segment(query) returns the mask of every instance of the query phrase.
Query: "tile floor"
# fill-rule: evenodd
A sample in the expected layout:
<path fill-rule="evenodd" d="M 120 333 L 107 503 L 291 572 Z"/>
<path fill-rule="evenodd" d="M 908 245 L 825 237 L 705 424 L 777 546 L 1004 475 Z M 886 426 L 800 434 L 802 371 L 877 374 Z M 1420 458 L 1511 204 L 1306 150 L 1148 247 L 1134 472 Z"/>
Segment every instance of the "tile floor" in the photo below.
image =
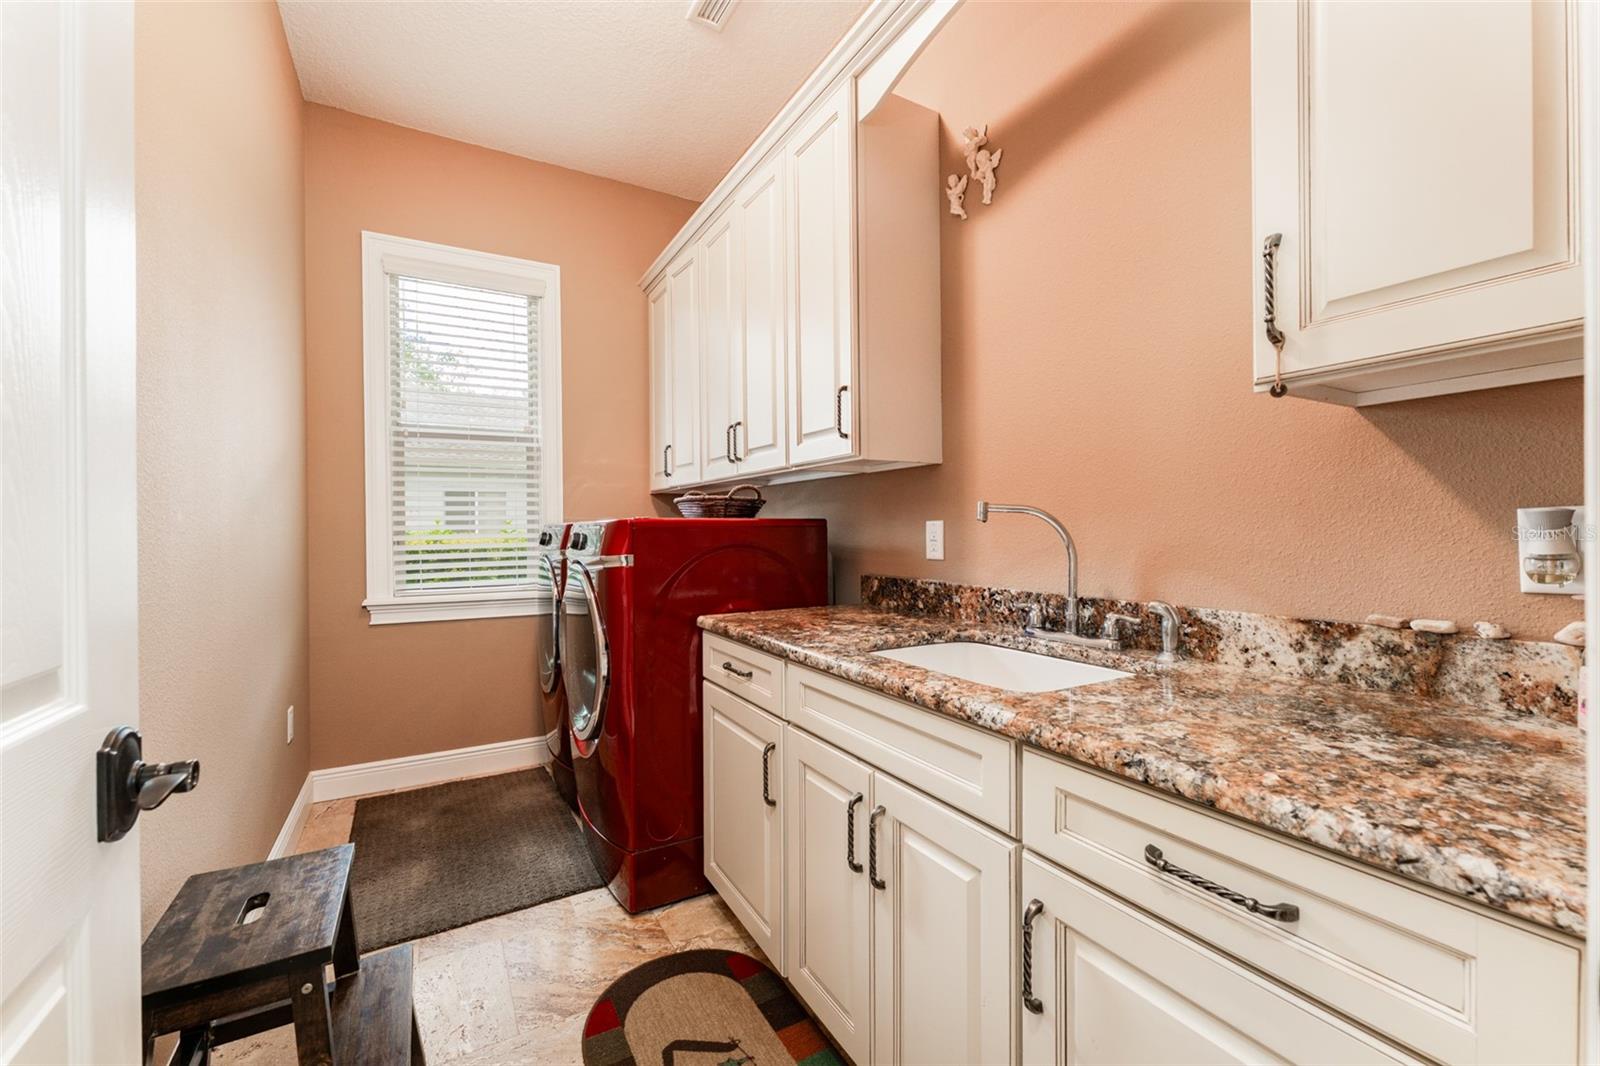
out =
<path fill-rule="evenodd" d="M 437 934 L 414 942 L 414 998 L 429 1063 L 579 1066 L 581 1031 L 592 1003 L 612 980 L 637 964 L 671 951 L 723 946 L 764 958 L 717 896 L 705 896 L 638 915 L 628 915 L 603 888 Z M 295 1062 L 292 1030 L 286 1027 L 217 1049 L 213 1060 L 229 1066 L 289 1066 Z M 347 798 L 314 805 L 295 850 L 315 850 L 348 841 L 356 800 Z"/>

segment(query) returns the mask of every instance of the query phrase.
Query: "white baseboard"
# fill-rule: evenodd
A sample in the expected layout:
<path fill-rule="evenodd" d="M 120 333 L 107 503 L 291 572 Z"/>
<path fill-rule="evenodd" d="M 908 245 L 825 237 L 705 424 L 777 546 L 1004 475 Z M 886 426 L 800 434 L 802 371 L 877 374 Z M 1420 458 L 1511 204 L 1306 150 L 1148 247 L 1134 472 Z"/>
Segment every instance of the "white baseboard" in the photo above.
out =
<path fill-rule="evenodd" d="M 269 860 L 280 858 L 288 854 L 298 839 L 308 817 L 312 800 L 313 787 L 312 776 L 308 774 L 288 813 L 287 817 L 267 857 Z"/>
<path fill-rule="evenodd" d="M 443 782 L 460 778 L 529 768 L 549 763 L 550 750 L 545 737 L 539 736 L 450 750 L 312 771 L 308 778 L 312 803 Z"/>

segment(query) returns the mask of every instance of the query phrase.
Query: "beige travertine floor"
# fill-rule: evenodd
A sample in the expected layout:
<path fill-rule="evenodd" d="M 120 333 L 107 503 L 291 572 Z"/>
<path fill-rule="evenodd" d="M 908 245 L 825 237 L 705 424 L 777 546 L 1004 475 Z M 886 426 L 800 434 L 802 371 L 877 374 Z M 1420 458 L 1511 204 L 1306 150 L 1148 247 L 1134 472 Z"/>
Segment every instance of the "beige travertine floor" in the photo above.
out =
<path fill-rule="evenodd" d="M 429 1063 L 579 1065 L 582 1026 L 594 1001 L 611 981 L 642 961 L 674 951 L 706 947 L 728 947 L 765 959 L 716 895 L 701 897 L 639 915 L 628 915 L 603 888 L 437 934 L 414 942 L 414 999 Z M 295 1062 L 292 1030 L 286 1027 L 217 1049 L 213 1060 L 232 1066 L 289 1066 Z M 297 843 L 297 853 L 348 842 L 356 799 L 316 803 Z"/>

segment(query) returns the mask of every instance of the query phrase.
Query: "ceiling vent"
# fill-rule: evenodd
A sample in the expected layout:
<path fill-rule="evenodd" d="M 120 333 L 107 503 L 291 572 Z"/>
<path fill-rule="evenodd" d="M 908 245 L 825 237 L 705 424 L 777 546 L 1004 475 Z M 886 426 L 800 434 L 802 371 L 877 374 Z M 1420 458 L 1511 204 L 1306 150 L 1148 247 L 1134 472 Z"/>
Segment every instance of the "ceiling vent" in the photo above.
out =
<path fill-rule="evenodd" d="M 706 26 L 720 32 L 726 24 L 737 0 L 690 0 L 686 16 L 689 21 Z"/>

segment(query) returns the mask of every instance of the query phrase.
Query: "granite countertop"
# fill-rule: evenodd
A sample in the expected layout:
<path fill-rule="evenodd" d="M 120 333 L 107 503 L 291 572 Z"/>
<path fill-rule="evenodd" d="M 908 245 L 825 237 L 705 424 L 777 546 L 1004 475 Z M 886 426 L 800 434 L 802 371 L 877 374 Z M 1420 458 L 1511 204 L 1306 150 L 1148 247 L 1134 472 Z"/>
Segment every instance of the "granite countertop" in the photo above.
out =
<path fill-rule="evenodd" d="M 1380 868 L 1569 934 L 1585 933 L 1585 803 L 1583 734 L 1570 724 L 1333 683 L 1200 663 L 1157 664 L 1149 653 L 1113 653 L 1064 647 L 1007 630 L 872 607 L 828 607 L 701 617 L 702 629 L 1201 804 Z M 954 640 L 978 640 L 1133 671 L 1133 678 L 1053 692 L 1021 693 L 989 687 L 870 654 L 876 650 Z"/>

